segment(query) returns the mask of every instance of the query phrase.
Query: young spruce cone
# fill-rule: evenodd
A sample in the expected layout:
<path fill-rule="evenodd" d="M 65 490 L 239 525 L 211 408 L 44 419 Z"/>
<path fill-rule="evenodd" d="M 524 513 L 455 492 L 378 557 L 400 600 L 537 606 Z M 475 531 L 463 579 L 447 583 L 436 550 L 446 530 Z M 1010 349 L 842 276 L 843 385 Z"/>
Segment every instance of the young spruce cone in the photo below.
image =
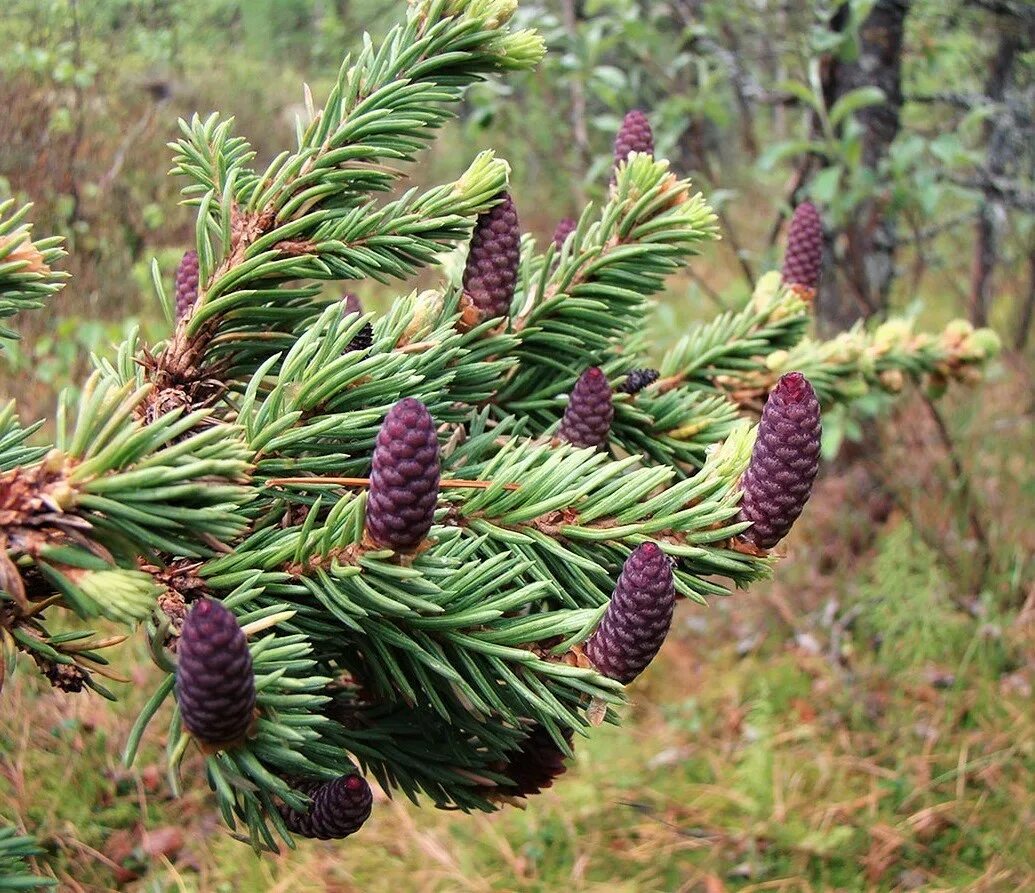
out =
<path fill-rule="evenodd" d="M 585 645 L 585 654 L 600 673 L 624 684 L 630 683 L 646 668 L 660 650 L 670 627 L 675 604 L 675 591 L 672 564 L 660 547 L 652 542 L 646 542 L 633 551 L 626 560 L 612 596 L 600 623 Z"/>
<path fill-rule="evenodd" d="M 299 813 L 282 804 L 279 808 L 288 830 L 301 836 L 320 839 L 339 839 L 347 837 L 359 830 L 370 815 L 372 806 L 372 792 L 366 780 L 357 774 L 340 777 L 330 782 L 295 782 L 294 787 L 311 798 L 311 803 L 307 813 Z"/>
<path fill-rule="evenodd" d="M 741 481 L 742 496 L 739 519 L 754 522 L 740 537 L 762 549 L 770 549 L 786 536 L 807 502 L 819 465 L 821 433 L 820 407 L 814 389 L 802 373 L 794 372 L 783 375 L 770 394 L 764 408 L 750 462 Z"/>
<path fill-rule="evenodd" d="M 782 272 L 782 279 L 785 284 L 792 287 L 796 286 L 813 296 L 819 284 L 822 265 L 823 245 L 823 226 L 818 210 L 811 202 L 804 202 L 796 207 L 788 229 L 787 245 Z"/>
<path fill-rule="evenodd" d="M 199 282 L 199 265 L 197 251 L 191 248 L 182 257 L 175 274 L 175 298 L 176 320 L 182 319 L 193 306 L 197 298 Z"/>
<path fill-rule="evenodd" d="M 356 351 L 363 351 L 369 349 L 373 343 L 373 326 L 368 321 L 351 340 L 346 348 L 346 353 Z"/>
<path fill-rule="evenodd" d="M 502 773 L 512 780 L 512 786 L 505 790 L 511 796 L 526 797 L 536 794 L 552 786 L 553 782 L 566 771 L 565 760 L 566 756 L 543 726 L 537 724 L 518 750 L 512 754 Z M 563 730 L 564 737 L 570 746 L 573 735 L 572 730 Z"/>
<path fill-rule="evenodd" d="M 363 351 L 369 349 L 373 343 L 373 328 L 370 322 L 364 324 L 360 330 L 352 339 L 346 348 L 344 352 Z M 346 315 L 363 313 L 362 305 L 357 295 L 350 292 L 343 294 L 342 300 Z"/>
<path fill-rule="evenodd" d="M 246 734 L 252 721 L 256 700 L 256 692 L 251 656 L 245 636 L 232 612 L 220 602 L 206 598 L 196 602 L 184 622 L 177 649 L 176 694 L 184 726 L 197 740 L 214 747 L 223 747 L 240 741 Z"/>
<path fill-rule="evenodd" d="M 440 458 L 435 423 L 423 403 L 413 398 L 405 398 L 393 406 L 381 427 L 374 450 L 366 515 L 366 530 L 369 537 L 376 545 L 400 552 L 414 551 L 423 541 L 432 525 L 439 492 Z"/>
<path fill-rule="evenodd" d="M 636 108 L 626 114 L 617 134 L 614 145 L 614 169 L 626 160 L 630 152 L 639 152 L 653 155 L 654 151 L 653 133 L 649 122 L 645 114 Z"/>
<path fill-rule="evenodd" d="M 501 202 L 479 217 L 474 228 L 463 278 L 464 291 L 483 319 L 494 319 L 508 314 L 515 289 L 520 257 L 520 230 L 517 212 L 510 193 L 503 193 Z"/>
<path fill-rule="evenodd" d="M 658 370 L 650 368 L 634 369 L 627 375 L 626 379 L 621 388 L 624 393 L 630 394 L 635 394 L 656 381 L 659 377 Z"/>
<path fill-rule="evenodd" d="M 581 375 L 572 391 L 557 434 L 559 439 L 578 447 L 598 447 L 607 442 L 614 413 L 611 387 L 604 373 L 598 367 L 590 367 Z"/>
<path fill-rule="evenodd" d="M 343 295 L 342 300 L 346 314 L 362 314 L 363 310 L 362 305 L 357 295 L 348 291 Z"/>
<path fill-rule="evenodd" d="M 556 226 L 553 236 L 553 242 L 557 249 L 561 249 L 570 235 L 574 232 L 577 227 L 577 221 L 572 218 L 566 218 L 561 219 Z"/>

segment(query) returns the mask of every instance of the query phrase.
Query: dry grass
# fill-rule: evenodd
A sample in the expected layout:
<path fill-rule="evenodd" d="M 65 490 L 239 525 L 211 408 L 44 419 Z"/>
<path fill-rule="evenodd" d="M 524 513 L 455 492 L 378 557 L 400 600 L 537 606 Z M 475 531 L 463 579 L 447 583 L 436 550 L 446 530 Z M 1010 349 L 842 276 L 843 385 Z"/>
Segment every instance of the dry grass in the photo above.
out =
<path fill-rule="evenodd" d="M 913 519 L 897 508 L 869 542 L 851 534 L 873 509 L 872 499 L 858 497 L 853 473 L 825 480 L 775 582 L 704 608 L 683 605 L 662 656 L 635 687 L 623 728 L 602 728 L 578 747 L 578 757 L 563 782 L 519 811 L 471 817 L 380 799 L 363 833 L 346 843 L 303 843 L 298 852 L 260 860 L 219 827 L 194 759 L 184 770 L 188 790 L 180 800 L 171 799 L 160 764 L 162 720 L 155 723 L 135 771 L 123 771 L 117 757 L 150 674 L 139 642 L 123 654 L 136 679 L 116 710 L 93 697 L 63 697 L 22 671 L 6 693 L 0 727 L 0 814 L 41 835 L 52 856 L 46 863 L 68 890 L 193 891 L 605 891 L 1019 890 L 1035 888 L 1035 720 L 1030 709 L 1035 678 L 1035 589 L 1013 551 L 1034 534 L 1016 494 L 1032 487 L 1032 469 L 1013 460 L 1032 430 L 1030 417 L 1021 417 L 1010 449 L 991 448 L 988 420 L 1016 398 L 1014 377 L 993 390 L 960 439 L 965 450 L 978 440 L 989 510 L 1004 537 L 991 587 L 971 603 L 937 550 L 922 543 Z M 908 492 L 940 469 L 914 449 L 912 462 L 889 482 Z M 966 546 L 934 521 L 925 535 L 955 551 Z"/>

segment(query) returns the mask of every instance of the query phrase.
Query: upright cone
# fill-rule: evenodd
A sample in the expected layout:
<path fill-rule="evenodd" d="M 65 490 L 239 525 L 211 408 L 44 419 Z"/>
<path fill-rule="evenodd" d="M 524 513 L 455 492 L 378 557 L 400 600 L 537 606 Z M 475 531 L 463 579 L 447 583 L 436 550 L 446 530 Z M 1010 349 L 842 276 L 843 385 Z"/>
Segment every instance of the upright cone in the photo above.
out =
<path fill-rule="evenodd" d="M 635 109 L 626 114 L 616 136 L 614 147 L 614 168 L 617 169 L 619 165 L 625 161 L 631 152 L 638 152 L 654 155 L 654 141 L 651 126 L 645 114 L 641 110 Z"/>
<path fill-rule="evenodd" d="M 557 224 L 554 232 L 552 240 L 555 246 L 559 249 L 563 247 L 568 237 L 574 232 L 577 227 L 577 221 L 572 218 L 565 218 L 561 219 Z"/>
<path fill-rule="evenodd" d="M 177 321 L 183 318 L 193 306 L 197 299 L 199 284 L 199 262 L 196 250 L 191 249 L 184 253 L 175 274 L 175 305 Z"/>
<path fill-rule="evenodd" d="M 614 412 L 612 390 L 605 374 L 597 367 L 590 367 L 579 378 L 571 394 L 557 433 L 558 438 L 578 447 L 597 447 L 607 443 Z"/>
<path fill-rule="evenodd" d="M 256 700 L 256 690 L 251 657 L 246 638 L 233 613 L 220 602 L 205 598 L 197 601 L 184 622 L 177 648 L 177 665 L 175 689 L 184 726 L 198 740 L 212 747 L 225 747 L 239 742 L 246 734 L 252 721 Z"/>
<path fill-rule="evenodd" d="M 510 193 L 503 193 L 501 202 L 477 219 L 462 280 L 464 292 L 483 319 L 493 319 L 507 315 L 514 295 L 520 258 L 520 227 L 516 209 Z"/>
<path fill-rule="evenodd" d="M 808 299 L 814 296 L 819 285 L 822 267 L 823 245 L 823 230 L 822 221 L 818 211 L 812 203 L 806 201 L 796 207 L 789 226 L 787 244 L 782 272 L 782 280 L 788 287 L 799 289 Z"/>
<path fill-rule="evenodd" d="M 671 562 L 659 546 L 651 541 L 639 546 L 626 560 L 611 599 L 600 623 L 585 645 L 585 654 L 600 673 L 624 684 L 630 683 L 648 666 L 661 648 L 670 627 L 675 605 L 675 589 Z"/>
<path fill-rule="evenodd" d="M 369 784 L 359 774 L 352 774 L 327 782 L 296 782 L 293 786 L 311 798 L 310 808 L 305 813 L 293 811 L 285 805 L 281 805 L 280 811 L 288 830 L 301 836 L 319 839 L 342 839 L 358 831 L 370 816 L 373 798 Z"/>
<path fill-rule="evenodd" d="M 753 523 L 740 537 L 761 549 L 771 549 L 786 536 L 807 502 L 818 470 L 821 445 L 820 406 L 814 390 L 802 372 L 794 372 L 783 375 L 770 394 L 764 408 L 750 462 L 741 481 L 742 496 L 739 518 Z"/>
<path fill-rule="evenodd" d="M 439 492 L 440 456 L 435 423 L 424 404 L 413 398 L 406 398 L 393 405 L 381 427 L 374 450 L 366 515 L 366 529 L 368 536 L 376 545 L 402 552 L 412 552 L 423 542 L 432 525 Z"/>

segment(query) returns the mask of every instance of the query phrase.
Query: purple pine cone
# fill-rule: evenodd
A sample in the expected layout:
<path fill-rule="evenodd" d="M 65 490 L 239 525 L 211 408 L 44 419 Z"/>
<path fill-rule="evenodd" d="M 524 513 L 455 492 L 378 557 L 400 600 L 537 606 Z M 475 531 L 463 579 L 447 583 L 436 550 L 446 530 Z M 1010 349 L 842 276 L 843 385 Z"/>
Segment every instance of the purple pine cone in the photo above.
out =
<path fill-rule="evenodd" d="M 373 343 L 373 328 L 370 322 L 364 324 L 360 330 L 351 340 L 346 348 L 346 353 L 354 351 L 363 351 L 369 349 Z"/>
<path fill-rule="evenodd" d="M 368 783 L 358 773 L 341 777 L 329 782 L 296 782 L 293 787 L 312 798 L 308 813 L 299 813 L 282 804 L 279 809 L 290 832 L 311 838 L 325 839 L 341 839 L 349 836 L 359 830 L 370 815 L 372 807 L 372 793 Z"/>
<path fill-rule="evenodd" d="M 363 314 L 363 308 L 358 296 L 350 292 L 343 294 L 342 300 L 346 314 Z"/>
<path fill-rule="evenodd" d="M 754 522 L 740 537 L 761 549 L 770 549 L 786 536 L 808 500 L 819 465 L 821 438 L 820 405 L 813 388 L 802 373 L 794 372 L 783 375 L 770 394 L 764 408 L 750 462 L 741 481 L 742 496 L 739 519 Z"/>
<path fill-rule="evenodd" d="M 463 278 L 463 289 L 484 319 L 493 319 L 507 315 L 514 295 L 520 258 L 520 230 L 517 212 L 510 193 L 503 193 L 501 202 L 479 217 L 474 228 Z"/>
<path fill-rule="evenodd" d="M 513 796 L 528 797 L 552 786 L 554 780 L 564 773 L 567 768 L 565 762 L 566 756 L 543 726 L 536 725 L 517 751 L 511 755 L 503 772 L 512 782 L 512 787 L 506 792 Z M 569 730 L 564 730 L 563 734 L 570 745 L 574 733 Z"/>
<path fill-rule="evenodd" d="M 423 541 L 432 525 L 439 492 L 440 458 L 435 423 L 423 403 L 413 398 L 405 398 L 397 403 L 389 412 L 379 432 L 374 450 L 366 515 L 366 530 L 369 537 L 376 545 L 402 552 L 414 551 Z"/>
<path fill-rule="evenodd" d="M 581 375 L 572 391 L 557 434 L 558 438 L 578 447 L 596 447 L 607 443 L 614 412 L 611 387 L 604 373 L 597 367 L 590 367 Z"/>
<path fill-rule="evenodd" d="M 823 248 L 823 225 L 818 210 L 811 202 L 804 202 L 796 207 L 788 229 L 787 245 L 782 272 L 782 281 L 789 286 L 799 285 L 814 292 L 819 284 L 822 266 Z"/>
<path fill-rule="evenodd" d="M 197 298 L 199 285 L 199 262 L 196 250 L 190 248 L 182 257 L 175 274 L 175 305 L 177 322 L 183 318 L 194 305 Z"/>
<path fill-rule="evenodd" d="M 600 673 L 624 684 L 630 683 L 646 668 L 660 650 L 670 627 L 675 605 L 675 589 L 671 562 L 659 546 L 651 541 L 639 546 L 627 559 L 602 620 L 585 645 L 585 654 Z"/>
<path fill-rule="evenodd" d="M 641 110 L 635 109 L 626 114 L 617 134 L 614 145 L 614 168 L 617 169 L 619 165 L 625 161 L 631 152 L 639 152 L 653 155 L 654 151 L 653 133 L 649 122 L 645 114 Z"/>
<path fill-rule="evenodd" d="M 251 656 L 245 636 L 233 613 L 220 602 L 205 598 L 196 602 L 184 622 L 177 649 L 176 694 L 184 726 L 199 741 L 215 746 L 226 746 L 237 742 L 245 736 L 252 721 L 256 700 L 256 693 Z"/>
<path fill-rule="evenodd" d="M 634 369 L 627 375 L 626 379 L 621 388 L 623 392 L 631 395 L 637 393 L 656 381 L 659 377 L 658 370 L 650 368 Z"/>
<path fill-rule="evenodd" d="M 553 243 L 559 250 L 563 247 L 568 237 L 574 232 L 577 227 L 577 220 L 567 217 L 560 220 L 556 226 L 553 236 Z"/>

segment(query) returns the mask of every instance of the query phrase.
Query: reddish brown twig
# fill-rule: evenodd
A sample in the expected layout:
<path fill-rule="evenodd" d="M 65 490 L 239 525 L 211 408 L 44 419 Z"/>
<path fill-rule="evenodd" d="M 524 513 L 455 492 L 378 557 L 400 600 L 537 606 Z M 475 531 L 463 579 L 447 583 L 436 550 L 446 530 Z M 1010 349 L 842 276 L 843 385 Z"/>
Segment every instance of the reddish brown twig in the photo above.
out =
<path fill-rule="evenodd" d="M 337 486 L 367 488 L 371 479 L 362 477 L 288 477 L 286 478 L 272 478 L 267 481 L 267 486 L 303 485 L 310 484 L 328 484 Z M 440 488 L 487 489 L 494 486 L 496 482 L 490 481 L 455 479 L 442 479 L 439 483 Z M 515 483 L 505 483 L 503 489 L 509 491 L 515 491 L 520 489 L 520 485 Z"/>

